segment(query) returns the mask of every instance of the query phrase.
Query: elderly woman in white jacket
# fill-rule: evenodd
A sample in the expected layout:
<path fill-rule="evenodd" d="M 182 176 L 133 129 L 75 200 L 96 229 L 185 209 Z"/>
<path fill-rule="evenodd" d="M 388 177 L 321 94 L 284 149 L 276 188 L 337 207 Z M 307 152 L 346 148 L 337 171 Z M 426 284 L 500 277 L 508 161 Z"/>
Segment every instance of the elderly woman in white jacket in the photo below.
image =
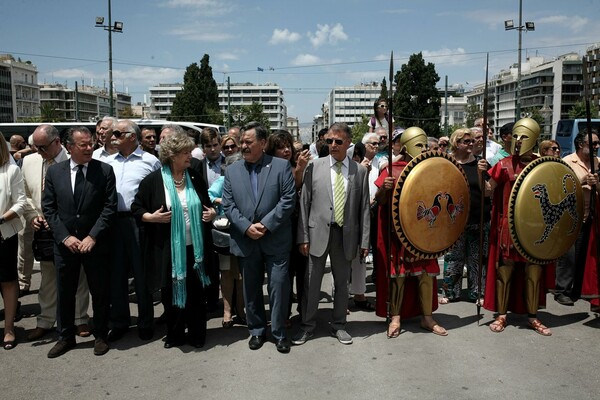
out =
<path fill-rule="evenodd" d="M 17 232 L 23 228 L 21 217 L 25 210 L 27 203 L 21 171 L 12 161 L 5 138 L 0 131 L 0 261 L 0 287 L 4 302 L 5 311 L 3 345 L 4 349 L 9 350 L 14 348 L 16 344 L 16 337 L 14 327 L 14 322 L 17 306 L 19 286 L 18 288 L 17 259 L 18 245 Z"/>

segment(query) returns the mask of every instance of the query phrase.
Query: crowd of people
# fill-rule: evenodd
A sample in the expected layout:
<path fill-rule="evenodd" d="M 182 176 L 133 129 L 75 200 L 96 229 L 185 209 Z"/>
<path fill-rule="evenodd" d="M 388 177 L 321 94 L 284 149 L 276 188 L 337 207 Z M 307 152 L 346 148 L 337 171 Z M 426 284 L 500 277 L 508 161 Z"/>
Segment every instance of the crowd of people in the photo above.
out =
<path fill-rule="evenodd" d="M 41 279 L 38 297 L 40 308 L 36 328 L 28 332 L 26 340 L 37 341 L 57 330 L 59 338 L 47 354 L 49 358 L 61 356 L 77 345 L 76 338 L 94 335 L 94 355 L 102 355 L 109 351 L 109 343 L 120 340 L 134 325 L 142 342 L 155 337 L 155 323 L 166 323 L 165 349 L 187 344 L 201 349 L 207 340 L 207 319 L 223 300 L 222 328 L 228 329 L 237 324 L 248 326 L 250 350 L 262 348 L 269 332 L 279 352 L 288 353 L 292 345 L 303 345 L 315 335 L 322 283 L 327 261 L 332 268 L 333 308 L 328 330 L 342 345 L 354 342 L 346 328 L 350 300 L 358 308 L 387 319 L 387 336 L 394 339 L 401 334 L 401 319 L 421 316 L 421 328 L 443 337 L 449 332 L 432 317 L 438 305 L 466 299 L 497 313 L 489 328 L 498 334 L 506 328 L 508 311 L 527 314 L 529 327 L 544 337 L 553 334 L 537 317 L 538 308 L 544 305 L 546 291 L 553 288 L 555 301 L 567 306 L 584 297 L 598 310 L 597 254 L 592 247 L 597 227 L 589 194 L 597 188 L 597 159 L 598 132 L 575 137 L 577 152 L 565 158 L 582 185 L 585 198 L 585 222 L 575 244 L 555 264 L 540 266 L 519 255 L 507 230 L 507 196 L 524 167 L 539 156 L 560 157 L 560 146 L 554 141 L 537 142 L 541 128 L 529 117 L 499 128 L 499 144 L 479 119 L 472 128 L 456 129 L 450 137 L 431 138 L 420 127 L 395 128 L 390 136 L 386 100 L 377 100 L 367 133 L 355 144 L 348 124 L 336 123 L 318 133 L 315 143 L 304 145 L 283 130 L 271 132 L 256 122 L 224 134 L 207 127 L 196 137 L 176 125 L 164 125 L 160 132 L 139 128 L 133 121 L 104 117 L 93 133 L 84 127 L 72 127 L 63 138 L 52 125 L 41 124 L 30 137 L 30 153 L 0 137 L 0 281 L 5 317 L 3 347 L 8 350 L 17 346 L 14 325 L 18 312 L 18 297 L 30 294 L 33 257 L 40 262 Z M 464 173 L 469 186 L 470 206 L 465 229 L 444 257 L 442 272 L 437 259 L 420 258 L 391 231 L 390 195 L 410 161 L 427 151 L 449 154 Z M 366 260 L 372 260 L 376 295 L 375 304 L 366 297 Z M 290 333 L 293 303 L 297 303 L 299 330 Z M 159 294 L 165 313 L 155 319 L 153 299 Z M 138 319 L 130 317 L 130 294 L 135 293 Z M 265 273 L 267 285 L 268 313 L 263 292 Z M 467 291 L 463 294 L 463 270 L 467 270 Z M 90 297 L 93 311 L 91 318 L 87 315 Z M 437 277 L 443 274 L 439 291 Z"/>

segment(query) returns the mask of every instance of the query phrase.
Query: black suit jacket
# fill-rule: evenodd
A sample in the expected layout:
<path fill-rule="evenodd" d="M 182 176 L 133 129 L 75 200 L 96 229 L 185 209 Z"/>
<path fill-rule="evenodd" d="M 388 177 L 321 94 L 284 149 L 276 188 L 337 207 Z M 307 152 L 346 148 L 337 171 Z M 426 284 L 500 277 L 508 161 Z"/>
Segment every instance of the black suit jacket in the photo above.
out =
<path fill-rule="evenodd" d="M 79 204 L 75 204 L 71 182 L 70 159 L 51 166 L 47 171 L 42 203 L 43 213 L 53 233 L 56 243 L 60 246 L 68 236 L 74 236 L 81 240 L 89 235 L 96 238 L 96 244 L 92 252 L 109 251 L 108 231 L 117 209 L 117 193 L 115 187 L 115 176 L 111 165 L 93 159 L 89 162 L 85 177 L 83 194 Z"/>
<path fill-rule="evenodd" d="M 145 223 L 140 221 L 145 212 L 153 213 L 162 206 L 166 209 L 166 202 L 164 185 L 161 170 L 159 169 L 149 174 L 142 180 L 131 208 L 135 218 L 144 227 L 144 233 L 141 245 L 145 270 L 147 275 L 147 281 L 153 290 L 164 287 L 171 282 L 171 223 Z M 190 166 L 187 170 L 197 193 L 203 206 L 212 207 L 207 190 L 206 183 L 196 171 Z M 212 223 L 202 223 L 204 250 L 204 261 L 207 272 L 218 267 L 212 264 L 212 258 L 208 255 L 212 254 Z"/>

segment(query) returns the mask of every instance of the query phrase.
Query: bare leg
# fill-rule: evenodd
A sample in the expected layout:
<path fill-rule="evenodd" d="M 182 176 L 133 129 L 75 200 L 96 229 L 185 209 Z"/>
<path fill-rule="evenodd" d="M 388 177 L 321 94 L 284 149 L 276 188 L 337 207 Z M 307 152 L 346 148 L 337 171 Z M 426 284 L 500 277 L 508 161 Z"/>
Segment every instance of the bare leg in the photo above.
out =
<path fill-rule="evenodd" d="M 4 341 L 14 341 L 16 337 L 14 330 L 14 320 L 16 313 L 19 289 L 18 280 L 0 283 L 5 309 L 5 316 Z"/>
<path fill-rule="evenodd" d="M 437 335 L 443 336 L 447 336 L 448 332 L 432 318 L 432 310 L 433 306 L 432 302 L 433 292 L 433 281 L 434 277 L 430 276 L 423 272 L 418 278 L 418 286 L 419 298 L 423 314 L 421 322 L 421 326 L 425 329 Z"/>

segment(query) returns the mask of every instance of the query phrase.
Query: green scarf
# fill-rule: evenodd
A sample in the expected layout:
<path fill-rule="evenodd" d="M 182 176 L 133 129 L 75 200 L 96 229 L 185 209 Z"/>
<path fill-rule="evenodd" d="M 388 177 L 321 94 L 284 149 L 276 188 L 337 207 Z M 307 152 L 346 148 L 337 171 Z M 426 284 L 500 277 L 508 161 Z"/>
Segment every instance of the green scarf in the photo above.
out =
<path fill-rule="evenodd" d="M 172 213 L 171 220 L 171 241 L 173 305 L 179 308 L 185 308 L 187 295 L 186 290 L 186 232 L 184 212 L 175 187 L 170 167 L 164 165 L 161 170 L 163 181 L 169 195 Z M 191 227 L 191 232 L 194 255 L 194 269 L 198 274 L 203 287 L 210 285 L 210 280 L 205 271 L 203 257 L 204 250 L 202 228 L 202 204 L 194 188 L 189 174 L 184 170 L 184 178 L 186 182 L 185 193 Z"/>

